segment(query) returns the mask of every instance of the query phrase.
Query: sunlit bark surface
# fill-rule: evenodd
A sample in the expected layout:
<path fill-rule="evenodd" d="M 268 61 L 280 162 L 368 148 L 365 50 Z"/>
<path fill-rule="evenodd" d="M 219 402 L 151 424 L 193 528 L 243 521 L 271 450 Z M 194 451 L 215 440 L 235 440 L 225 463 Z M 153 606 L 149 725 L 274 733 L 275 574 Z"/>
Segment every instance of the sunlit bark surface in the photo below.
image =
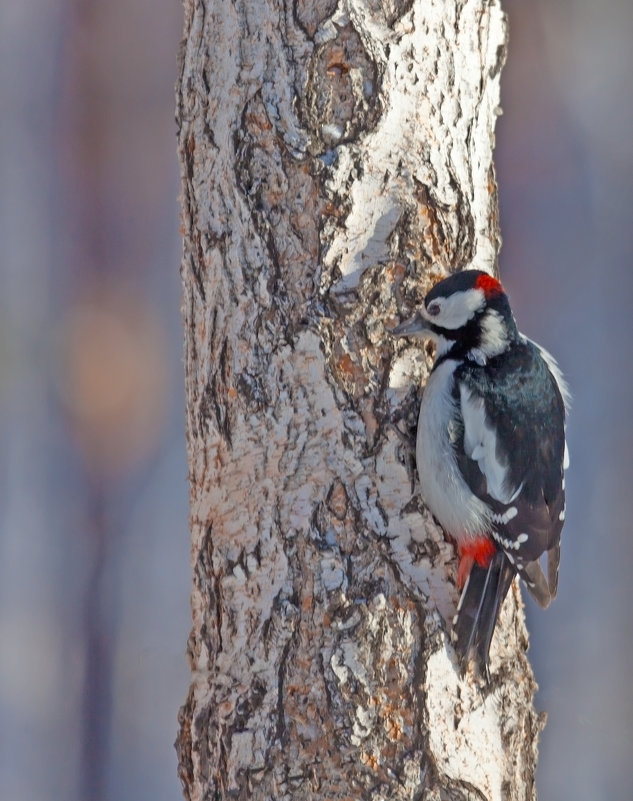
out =
<path fill-rule="evenodd" d="M 361 0 L 186 2 L 177 113 L 182 174 L 183 262 L 187 435 L 191 496 L 193 626 L 188 649 L 193 676 L 177 743 L 184 792 L 188 799 L 532 799 L 538 720 L 531 705 L 535 686 L 525 655 L 527 640 L 516 587 L 505 604 L 491 653 L 492 682 L 488 688 L 457 672 L 449 634 L 457 598 L 454 552 L 412 486 L 412 456 L 394 429 L 411 434 L 429 364 L 428 354 L 389 337 L 385 330 L 410 312 L 435 279 L 465 266 L 495 271 L 499 240 L 492 151 L 506 41 L 505 18 L 498 2 Z"/>

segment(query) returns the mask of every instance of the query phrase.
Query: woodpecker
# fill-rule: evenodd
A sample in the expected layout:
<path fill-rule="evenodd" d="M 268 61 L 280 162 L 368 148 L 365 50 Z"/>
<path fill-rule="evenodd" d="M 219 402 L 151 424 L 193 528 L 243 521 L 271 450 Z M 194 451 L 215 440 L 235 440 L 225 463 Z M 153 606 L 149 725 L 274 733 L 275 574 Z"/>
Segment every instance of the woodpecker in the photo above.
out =
<path fill-rule="evenodd" d="M 456 583 L 462 591 L 454 621 L 455 648 L 462 671 L 472 659 L 489 680 L 489 649 L 500 609 L 515 575 L 519 575 L 540 607 L 546 608 L 557 593 L 561 532 L 565 517 L 564 471 L 568 465 L 565 425 L 570 393 L 554 357 L 518 331 L 506 293 L 498 280 L 483 271 L 465 270 L 442 280 L 431 289 L 415 316 L 392 330 L 393 335 L 430 338 L 436 345 L 435 361 L 422 397 L 416 436 L 416 458 L 422 499 L 448 535 L 455 541 L 460 557 Z M 547 558 L 547 578 L 539 560 L 545 553 Z"/>

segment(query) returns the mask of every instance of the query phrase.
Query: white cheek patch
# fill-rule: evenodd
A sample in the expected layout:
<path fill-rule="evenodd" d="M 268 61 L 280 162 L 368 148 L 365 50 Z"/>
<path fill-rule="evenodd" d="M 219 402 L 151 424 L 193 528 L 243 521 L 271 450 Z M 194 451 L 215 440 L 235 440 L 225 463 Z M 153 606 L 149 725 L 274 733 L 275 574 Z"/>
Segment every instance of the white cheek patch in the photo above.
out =
<path fill-rule="evenodd" d="M 423 316 L 434 324 L 447 329 L 454 330 L 462 327 L 479 311 L 484 307 L 485 301 L 484 291 L 477 289 L 470 289 L 464 291 L 456 292 L 446 298 L 439 298 L 435 300 L 440 307 L 440 312 L 435 316 L 429 315 L 423 306 L 422 310 Z"/>
<path fill-rule="evenodd" d="M 469 457 L 478 463 L 479 468 L 486 478 L 488 494 L 496 500 L 506 504 L 511 503 L 515 495 L 515 488 L 507 486 L 508 471 L 506 465 L 501 462 L 497 454 L 497 438 L 496 431 L 487 421 L 483 399 L 472 394 L 469 389 L 461 384 L 460 389 L 461 409 L 464 425 L 464 450 Z"/>

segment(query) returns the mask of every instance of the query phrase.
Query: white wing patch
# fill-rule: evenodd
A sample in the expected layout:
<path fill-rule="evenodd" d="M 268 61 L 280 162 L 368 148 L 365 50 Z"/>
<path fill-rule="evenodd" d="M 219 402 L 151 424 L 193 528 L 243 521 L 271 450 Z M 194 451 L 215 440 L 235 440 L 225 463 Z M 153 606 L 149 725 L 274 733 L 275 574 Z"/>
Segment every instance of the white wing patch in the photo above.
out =
<path fill-rule="evenodd" d="M 460 396 L 462 417 L 464 422 L 464 450 L 469 457 L 478 463 L 479 468 L 486 478 L 488 494 L 497 501 L 506 504 L 511 503 L 515 496 L 516 488 L 507 486 L 508 468 L 499 458 L 497 451 L 497 437 L 495 429 L 489 423 L 486 417 L 483 399 L 475 395 L 466 387 L 462 384 L 460 388 Z"/>

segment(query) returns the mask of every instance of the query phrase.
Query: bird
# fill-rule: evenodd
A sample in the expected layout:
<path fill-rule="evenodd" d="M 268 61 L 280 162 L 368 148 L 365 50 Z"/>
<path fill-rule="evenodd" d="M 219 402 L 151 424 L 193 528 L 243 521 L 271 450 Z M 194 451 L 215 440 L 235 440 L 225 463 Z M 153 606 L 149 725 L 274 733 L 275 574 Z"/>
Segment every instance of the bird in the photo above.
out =
<path fill-rule="evenodd" d="M 469 269 L 454 273 L 434 285 L 413 317 L 391 330 L 393 335 L 430 339 L 436 344 L 435 360 L 423 391 L 417 427 L 415 451 L 421 498 L 447 534 L 455 542 L 459 556 L 457 583 L 461 593 L 453 623 L 453 638 L 458 664 L 463 673 L 471 662 L 490 681 L 489 652 L 500 609 L 516 574 L 521 578 L 538 604 L 545 609 L 557 594 L 561 533 L 565 518 L 565 474 L 569 461 L 565 435 L 570 399 L 568 386 L 555 359 L 543 348 L 519 332 L 505 290 L 498 279 L 484 271 Z M 546 576 L 540 562 L 547 562 Z"/>

